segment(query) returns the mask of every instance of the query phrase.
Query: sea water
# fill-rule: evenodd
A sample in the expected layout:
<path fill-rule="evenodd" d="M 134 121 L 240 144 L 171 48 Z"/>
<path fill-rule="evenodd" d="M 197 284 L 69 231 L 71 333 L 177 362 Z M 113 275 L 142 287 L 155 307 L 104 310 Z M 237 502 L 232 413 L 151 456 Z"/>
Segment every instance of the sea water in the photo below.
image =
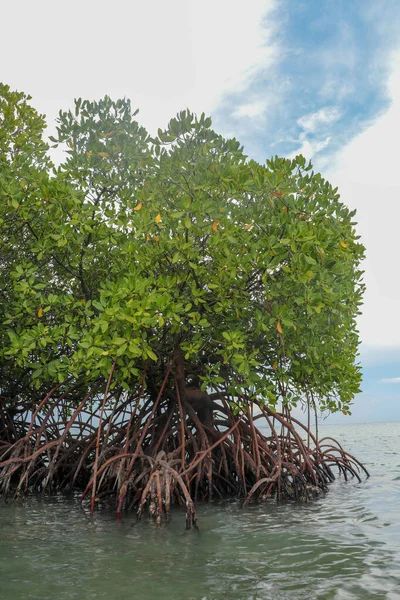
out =
<path fill-rule="evenodd" d="M 360 483 L 340 477 L 330 487 L 328 492 L 309 504 L 275 503 L 242 508 L 235 502 L 197 505 L 200 531 L 185 531 L 184 513 L 176 509 L 171 523 L 158 529 L 145 518 L 138 524 L 134 514 L 128 515 L 119 523 L 108 509 L 99 509 L 92 520 L 76 498 L 61 496 L 28 498 L 11 503 L 0 502 L 0 600 L 129 600 L 222 600 L 303 599 L 400 599 L 400 422 L 356 425 L 321 426 L 320 435 L 332 435 L 368 467 L 372 477 Z"/>

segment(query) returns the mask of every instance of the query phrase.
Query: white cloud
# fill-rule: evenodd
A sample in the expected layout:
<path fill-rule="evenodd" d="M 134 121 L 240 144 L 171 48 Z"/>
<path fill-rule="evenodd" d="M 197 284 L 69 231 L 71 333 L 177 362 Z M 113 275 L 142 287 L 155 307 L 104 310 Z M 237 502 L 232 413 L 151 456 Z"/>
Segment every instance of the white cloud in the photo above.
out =
<path fill-rule="evenodd" d="M 328 124 L 332 123 L 339 119 L 341 115 L 340 111 L 335 107 L 325 107 L 316 112 L 302 116 L 297 122 L 300 127 L 302 127 L 305 132 L 309 133 L 313 133 L 322 126 Z"/>
<path fill-rule="evenodd" d="M 314 156 L 329 145 L 331 137 L 327 136 L 322 139 L 318 139 L 318 132 L 325 133 L 325 126 L 337 121 L 341 115 L 340 111 L 335 107 L 325 107 L 315 112 L 305 115 L 298 119 L 297 123 L 303 130 L 300 134 L 298 139 L 299 147 L 288 156 L 293 159 L 296 155 L 301 154 L 308 160 L 312 159 Z M 315 137 L 313 139 L 307 139 L 310 134 Z"/>
<path fill-rule="evenodd" d="M 241 0 L 205 0 L 194 2 L 179 0 L 145 2 L 137 0 L 114 0 L 112 7 L 103 0 L 70 0 L 67 8 L 52 0 L 22 1 L 17 3 L 9 2 L 2 7 L 3 23 L 18 23 L 18 43 L 15 42 L 15 27 L 3 27 L 0 43 L 0 53 L 8 59 L 2 61 L 2 81 L 32 94 L 35 106 L 53 120 L 59 109 L 71 107 L 73 97 L 99 98 L 107 94 L 113 97 L 129 96 L 134 108 L 140 108 L 139 120 L 152 131 L 163 125 L 180 110 L 187 107 L 198 112 L 212 110 L 228 90 L 245 88 L 258 70 L 272 64 L 276 55 L 270 42 L 273 29 L 271 16 L 276 0 L 252 0 L 251 9 Z"/>
<path fill-rule="evenodd" d="M 234 111 L 232 116 L 239 118 L 246 117 L 251 118 L 255 118 L 262 117 L 265 113 L 267 109 L 268 105 L 268 101 L 259 101 L 251 103 L 245 104 L 240 106 Z"/>
<path fill-rule="evenodd" d="M 303 141 L 300 147 L 290 154 L 287 157 L 293 159 L 296 155 L 301 154 L 308 160 L 309 160 L 319 152 L 323 149 L 329 145 L 331 139 L 330 135 L 323 140 L 319 141 L 311 141 L 303 138 Z"/>
<path fill-rule="evenodd" d="M 357 208 L 357 228 L 367 249 L 367 257 L 364 265 L 367 290 L 362 315 L 359 320 L 361 339 L 366 344 L 395 346 L 400 344 L 400 289 L 399 266 L 400 183 L 399 172 L 400 108 L 400 53 L 391 57 L 392 70 L 388 85 L 388 91 L 391 102 L 390 108 L 367 129 L 350 142 L 339 155 L 336 162 L 327 174 L 333 185 L 338 186 L 344 202 L 353 208 Z"/>
<path fill-rule="evenodd" d="M 384 378 L 380 380 L 380 382 L 385 383 L 400 383 L 400 377 L 396 377 L 394 378 Z"/>

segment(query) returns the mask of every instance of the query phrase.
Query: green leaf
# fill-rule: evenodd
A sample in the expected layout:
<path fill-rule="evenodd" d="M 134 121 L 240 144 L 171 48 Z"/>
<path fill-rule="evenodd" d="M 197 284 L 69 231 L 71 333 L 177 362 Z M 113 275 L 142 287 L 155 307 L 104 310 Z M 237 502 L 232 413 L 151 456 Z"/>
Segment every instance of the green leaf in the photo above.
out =
<path fill-rule="evenodd" d="M 157 356 L 151 349 L 147 348 L 146 350 L 148 357 L 155 361 L 157 361 L 158 360 Z"/>
<path fill-rule="evenodd" d="M 125 352 L 127 348 L 127 343 L 123 343 L 125 344 L 120 345 L 116 352 L 117 356 L 122 356 Z"/>

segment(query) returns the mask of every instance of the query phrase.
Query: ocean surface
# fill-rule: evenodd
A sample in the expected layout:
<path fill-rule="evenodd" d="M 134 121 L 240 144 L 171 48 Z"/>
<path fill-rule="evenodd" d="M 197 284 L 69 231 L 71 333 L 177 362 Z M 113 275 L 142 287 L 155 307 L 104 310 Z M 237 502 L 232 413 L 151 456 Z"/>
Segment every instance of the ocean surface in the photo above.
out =
<path fill-rule="evenodd" d="M 356 425 L 321 425 L 320 434 L 332 435 L 370 469 L 371 478 L 360 483 L 339 478 L 322 497 L 306 505 L 291 504 L 252 506 L 242 509 L 234 502 L 198 506 L 200 532 L 185 531 L 184 515 L 177 509 L 169 526 L 158 529 L 146 519 L 137 524 L 134 514 L 118 523 L 108 510 L 99 510 L 91 521 L 77 500 L 60 496 L 49 498 L 34 497 L 8 504 L 0 501 L 0 600 L 129 600 L 169 600 L 358 599 L 400 599 L 400 422 Z"/>

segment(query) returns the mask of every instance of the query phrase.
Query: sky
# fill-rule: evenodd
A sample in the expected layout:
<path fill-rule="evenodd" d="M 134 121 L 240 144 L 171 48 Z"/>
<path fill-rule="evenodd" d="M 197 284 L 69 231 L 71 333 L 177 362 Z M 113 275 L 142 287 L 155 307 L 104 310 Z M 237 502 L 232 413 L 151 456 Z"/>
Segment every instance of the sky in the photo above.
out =
<path fill-rule="evenodd" d="M 358 229 L 368 253 L 363 265 L 367 290 L 359 328 L 362 341 L 360 359 L 364 375 L 363 391 L 355 400 L 352 416 L 332 415 L 328 422 L 360 422 L 400 420 L 400 293 L 398 232 L 400 220 L 400 153 L 400 3 L 392 0 L 173 0 L 116 0 L 112 2 L 85 0 L 62 3 L 51 0 L 21 0 L 1 6 L 3 27 L 0 39 L 0 80 L 31 95 L 36 108 L 47 116 L 50 133 L 59 110 L 71 108 L 75 97 L 97 99 L 105 95 L 131 98 L 133 108 L 139 108 L 138 120 L 153 133 L 184 107 L 211 115 L 216 131 L 239 139 L 248 155 L 261 162 L 275 154 L 289 157 L 301 153 L 338 188 L 345 203 L 357 210 Z"/>

